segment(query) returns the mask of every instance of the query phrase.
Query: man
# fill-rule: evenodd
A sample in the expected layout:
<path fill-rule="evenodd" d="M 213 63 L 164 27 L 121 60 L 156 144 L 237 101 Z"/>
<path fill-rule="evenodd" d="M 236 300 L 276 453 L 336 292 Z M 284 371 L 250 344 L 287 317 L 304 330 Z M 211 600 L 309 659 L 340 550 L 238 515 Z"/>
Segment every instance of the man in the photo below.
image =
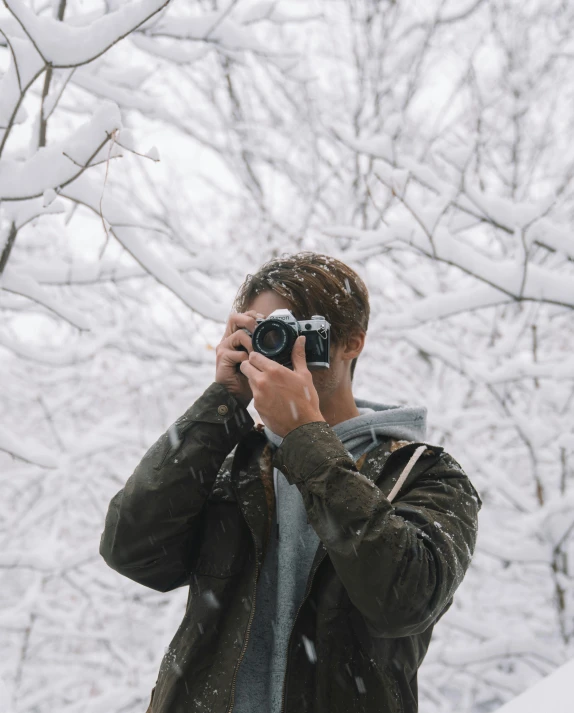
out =
<path fill-rule="evenodd" d="M 425 443 L 426 408 L 381 404 L 353 398 L 351 383 L 356 362 L 364 346 L 369 316 L 368 292 L 361 278 L 344 263 L 324 255 L 301 253 L 268 261 L 242 285 L 216 354 L 216 380 L 148 452 L 109 507 L 99 552 L 111 567 L 135 581 L 162 592 L 189 585 L 188 601 L 182 622 L 163 659 L 148 709 L 148 713 L 359 713 L 416 713 L 418 705 L 417 671 L 427 651 L 434 624 L 445 613 L 469 565 L 475 545 L 480 498 L 460 466 L 442 447 Z M 331 325 L 330 367 L 311 371 L 307 368 L 303 336 L 295 341 L 289 368 L 253 351 L 250 334 L 260 318 L 287 307 L 299 321 L 321 313 Z M 257 427 L 246 409 L 251 400 L 264 425 Z"/>

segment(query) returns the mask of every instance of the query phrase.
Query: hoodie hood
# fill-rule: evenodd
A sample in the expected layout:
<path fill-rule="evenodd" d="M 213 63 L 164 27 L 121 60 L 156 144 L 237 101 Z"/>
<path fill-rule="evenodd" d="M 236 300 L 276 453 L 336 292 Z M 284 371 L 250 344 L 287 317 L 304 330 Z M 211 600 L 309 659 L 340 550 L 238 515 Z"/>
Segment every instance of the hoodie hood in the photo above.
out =
<path fill-rule="evenodd" d="M 355 403 L 360 415 L 347 420 L 335 425 L 332 429 L 350 452 L 355 458 L 367 452 L 389 437 L 398 440 L 405 440 L 417 442 L 424 442 L 426 435 L 426 428 L 427 408 L 423 406 L 409 406 L 379 403 L 362 399 L 355 398 Z M 264 431 L 269 441 L 278 448 L 284 440 L 265 426 Z"/>

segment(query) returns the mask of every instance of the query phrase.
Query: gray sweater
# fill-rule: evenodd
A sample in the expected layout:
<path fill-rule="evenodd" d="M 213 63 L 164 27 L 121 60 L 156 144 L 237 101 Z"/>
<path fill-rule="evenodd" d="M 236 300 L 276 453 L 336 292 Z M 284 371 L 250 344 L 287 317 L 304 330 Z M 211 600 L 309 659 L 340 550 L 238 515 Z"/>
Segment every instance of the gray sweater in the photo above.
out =
<path fill-rule="evenodd" d="M 320 540 L 307 520 L 307 515 L 300 492 L 296 485 L 290 485 L 282 473 L 274 468 L 274 485 L 276 500 L 275 518 L 271 537 L 256 590 L 255 609 L 248 645 L 237 675 L 233 713 L 280 713 L 284 680 L 288 639 L 293 626 L 296 613 L 303 598 L 313 559 Z M 355 460 L 390 437 L 398 440 L 425 441 L 427 408 L 380 404 L 361 399 L 354 400 L 361 415 L 335 425 L 333 430 Z M 265 432 L 269 441 L 277 448 L 283 440 L 266 427 Z M 314 661 L 313 643 L 305 640 L 304 644 L 310 661 Z M 274 536 L 278 525 L 279 537 Z"/>

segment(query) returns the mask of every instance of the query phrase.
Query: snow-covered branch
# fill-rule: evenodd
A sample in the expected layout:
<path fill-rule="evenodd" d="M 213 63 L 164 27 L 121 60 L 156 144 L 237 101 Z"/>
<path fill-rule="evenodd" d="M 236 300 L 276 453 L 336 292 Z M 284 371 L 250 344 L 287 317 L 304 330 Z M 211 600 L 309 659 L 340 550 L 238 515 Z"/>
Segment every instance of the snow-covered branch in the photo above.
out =
<path fill-rule="evenodd" d="M 20 0 L 3 0 L 5 6 L 19 24 L 23 32 L 27 36 L 44 63 L 55 68 L 77 67 L 90 62 L 107 52 L 110 48 L 142 25 L 168 5 L 171 0 L 140 0 L 90 22 L 85 26 L 72 25 L 47 17 L 38 16 Z"/>
<path fill-rule="evenodd" d="M 49 189 L 60 189 L 74 181 L 92 166 L 119 154 L 119 147 L 112 147 L 111 153 L 106 149 L 113 133 L 121 128 L 121 120 L 118 108 L 110 103 L 104 103 L 89 121 L 81 127 L 65 141 L 41 148 L 27 162 L 4 160 L 0 164 L 0 202 L 27 200 L 41 196 Z"/>

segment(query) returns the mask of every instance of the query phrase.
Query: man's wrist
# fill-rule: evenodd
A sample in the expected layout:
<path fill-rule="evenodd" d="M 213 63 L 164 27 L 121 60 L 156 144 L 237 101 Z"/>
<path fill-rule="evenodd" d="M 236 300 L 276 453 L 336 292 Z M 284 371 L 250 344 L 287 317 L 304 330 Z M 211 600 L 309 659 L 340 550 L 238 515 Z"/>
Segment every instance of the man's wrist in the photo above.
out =
<path fill-rule="evenodd" d="M 285 438 L 299 428 L 308 424 L 320 422 L 324 423 L 328 425 L 326 421 L 323 417 L 321 413 L 316 414 L 308 417 L 303 418 L 297 421 L 295 425 L 283 436 Z"/>
<path fill-rule="evenodd" d="M 246 398 L 234 393 L 230 392 L 229 391 L 230 396 L 235 399 L 242 408 L 247 409 L 248 406 L 252 399 L 250 398 Z"/>
<path fill-rule="evenodd" d="M 234 399 L 242 408 L 247 409 L 248 406 L 252 399 L 233 392 L 224 384 L 220 384 L 221 387 L 224 388 L 228 395 Z M 214 383 L 219 383 L 218 381 Z"/>

